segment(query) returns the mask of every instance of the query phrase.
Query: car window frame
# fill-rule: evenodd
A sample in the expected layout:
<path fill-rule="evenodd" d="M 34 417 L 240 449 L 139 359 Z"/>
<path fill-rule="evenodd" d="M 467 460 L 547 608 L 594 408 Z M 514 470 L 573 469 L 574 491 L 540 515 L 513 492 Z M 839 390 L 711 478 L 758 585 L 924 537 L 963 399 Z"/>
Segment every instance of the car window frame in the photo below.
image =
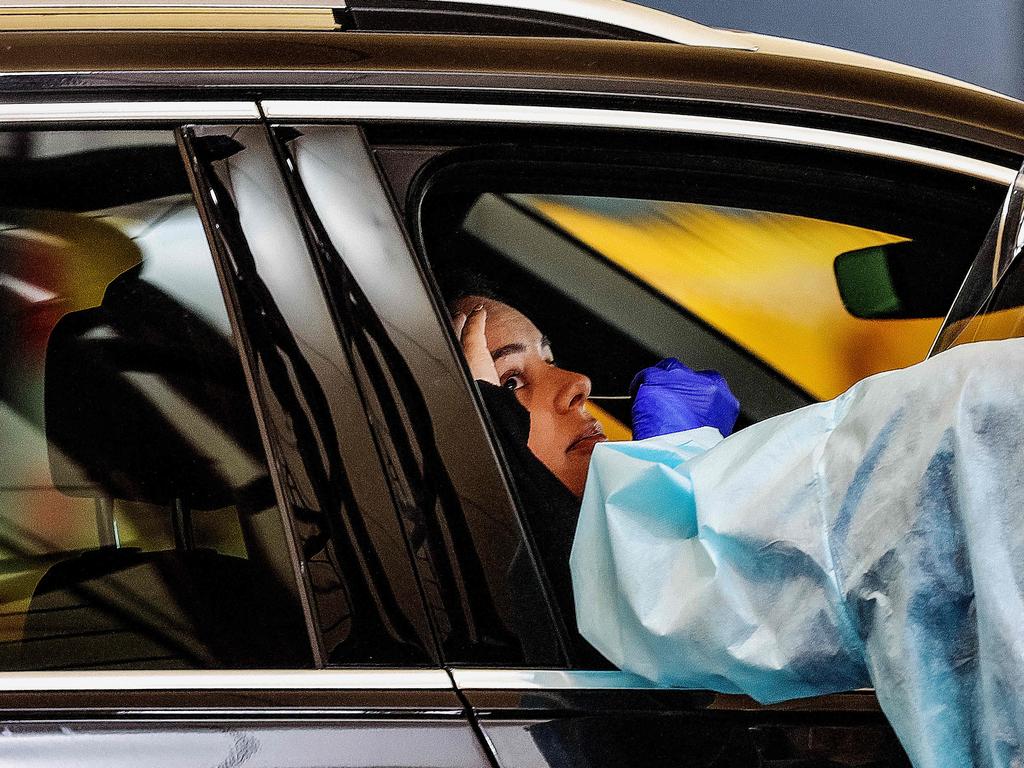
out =
<path fill-rule="evenodd" d="M 197 191 L 194 164 L 181 143 L 182 131 L 190 126 L 235 124 L 264 126 L 256 101 L 155 101 L 143 102 L 100 99 L 86 102 L 40 103 L 27 102 L 6 104 L 0 115 L 0 131 L 49 130 L 115 131 L 120 130 L 165 130 L 177 136 L 182 168 L 190 181 L 195 208 L 204 228 L 232 332 L 249 389 L 249 404 L 257 420 L 285 536 L 291 537 L 291 523 L 280 491 L 285 469 L 269 446 L 266 427 L 267 409 L 254 390 L 250 346 L 233 297 L 234 287 L 223 256 L 209 236 L 217 224 L 210 218 L 208 205 Z M 329 668 L 315 654 L 313 668 L 296 670 L 260 669 L 234 671 L 229 668 L 175 672 L 165 676 L 162 690 L 236 690 L 259 686 L 259 677 L 269 674 L 267 687 L 286 690 L 317 688 L 401 690 L 452 690 L 450 678 L 441 671 L 436 652 L 431 648 L 433 662 L 425 666 L 353 666 Z M 100 673 L 72 671 L 54 672 L 39 670 L 20 672 L 0 671 L 0 691 L 61 691 L 74 690 L 107 691 L 149 689 L 144 673 L 113 670 Z M 292 565 L 292 586 L 301 603 L 306 621 L 309 649 L 316 649 L 314 620 L 309 609 L 308 589 L 301 576 L 302 568 L 294 541 L 289 540 L 286 556 Z M 409 672 L 407 682 L 400 677 Z M 254 681 L 245 677 L 254 674 Z"/>
<path fill-rule="evenodd" d="M 360 127 L 347 122 L 267 121 L 271 132 L 300 132 L 307 125 L 356 135 L 348 137 L 346 150 L 360 167 L 346 176 L 345 184 L 357 177 L 376 189 L 349 202 L 357 222 L 373 221 L 374 244 L 386 253 L 416 296 L 402 298 L 402 304 L 413 300 L 428 319 L 426 326 L 410 327 L 391 296 L 383 296 L 373 277 L 372 263 L 364 243 L 333 243 L 329 231 L 334 223 L 328 218 L 339 206 L 328 206 L 327 212 L 319 211 L 297 162 L 289 156 L 283 138 L 278 145 L 296 204 L 303 210 L 311 241 L 320 241 L 314 249 L 328 295 L 332 293 L 332 282 L 353 284 L 375 317 L 386 329 L 385 344 L 413 374 L 403 398 L 424 409 L 428 429 L 452 430 L 447 417 L 452 401 L 443 394 L 453 391 L 469 405 L 480 422 L 459 425 L 465 445 L 441 439 L 447 450 L 425 472 L 426 481 L 439 485 L 451 484 L 458 498 L 452 501 L 465 514 L 466 530 L 457 537 L 445 536 L 439 547 L 458 559 L 459 541 L 473 540 L 471 559 L 479 560 L 478 551 L 493 547 L 482 532 L 495 519 L 506 520 L 504 533 L 490 538 L 518 537 L 512 549 L 501 556 L 511 558 L 521 549 L 524 586 L 540 599 L 531 603 L 528 616 L 519 615 L 513 606 L 507 606 L 498 618 L 509 626 L 522 619 L 545 630 L 536 634 L 536 648 L 520 650 L 522 654 L 537 653 L 559 664 L 565 664 L 564 632 L 558 629 L 559 616 L 541 568 L 537 568 L 533 541 L 520 516 L 512 512 L 512 493 L 498 463 L 488 461 L 488 472 L 479 472 L 479 454 L 468 452 L 468 446 L 482 447 L 485 453 L 495 449 L 483 429 L 486 416 L 463 386 L 465 362 L 451 339 L 451 333 L 430 281 L 413 251 Z M 474 599 L 466 596 L 475 589 L 459 564 L 455 570 L 460 582 L 439 600 L 424 599 L 437 627 L 452 626 L 466 616 L 475 621 Z M 464 652 L 484 663 L 511 665 L 522 663 L 499 650 L 487 651 L 489 625 L 480 621 L 471 628 L 481 652 L 465 643 Z M 378 407 L 369 420 L 390 466 L 399 468 L 403 463 L 392 443 L 388 420 Z M 388 479 L 397 503 L 416 509 L 416 492 L 411 488 L 407 470 L 391 470 Z M 357 319 L 345 316 L 344 303 L 352 298 L 333 291 L 334 318 L 349 336 L 367 332 Z M 422 582 L 442 582 L 434 565 L 411 555 Z M 451 658 L 439 633 L 439 652 L 447 667 L 471 662 Z M 501 583 L 512 570 L 492 569 L 489 583 Z M 365 376 L 364 389 L 370 392 L 380 387 L 380 382 Z M 336 190 L 343 197 L 356 194 L 361 188 Z M 381 205 L 370 210 L 365 198 L 375 198 Z M 406 531 L 410 552 L 418 545 Z M 480 597 L 485 603 L 493 598 L 485 588 Z M 491 609 L 485 606 L 481 613 L 489 617 Z M 367 353 L 355 350 L 354 360 Z M 447 614 L 456 612 L 455 623 Z M 453 647 L 461 647 L 456 637 Z"/>
<path fill-rule="evenodd" d="M 443 104 L 416 102 L 334 101 L 325 100 L 278 100 L 261 102 L 261 107 L 271 123 L 356 124 L 369 130 L 376 126 L 411 125 L 477 128 L 482 125 L 518 125 L 540 121 L 546 125 L 584 129 L 623 128 L 645 131 L 664 131 L 684 135 L 700 135 L 714 126 L 725 126 L 733 136 L 776 142 L 781 146 L 794 144 L 843 153 L 852 157 L 863 156 L 934 168 L 998 184 L 1010 184 L 1017 169 L 971 157 L 898 141 L 874 138 L 866 134 L 806 128 L 786 123 L 782 114 L 777 124 L 726 118 L 709 118 L 698 115 L 670 114 L 624 110 L 602 110 L 578 107 L 497 105 L 477 102 Z M 410 206 L 403 193 L 420 181 L 404 168 L 399 186 L 391 190 L 401 205 Z M 406 210 L 406 225 L 423 270 L 429 274 L 418 233 L 409 224 L 414 211 Z M 594 670 L 572 667 L 568 673 L 584 673 Z M 467 371 L 465 386 L 474 389 Z M 534 685 L 528 681 L 515 686 L 529 688 Z M 521 517 L 522 513 L 517 504 L 514 512 Z M 466 665 L 457 665 L 468 671 L 474 669 Z M 611 687 L 617 687 L 622 681 L 613 681 Z M 477 399 L 478 408 L 482 411 L 482 402 Z M 446 148 L 458 145 L 451 141 Z"/>
<path fill-rule="evenodd" d="M 350 361 L 343 352 L 345 331 L 339 328 L 329 310 L 329 302 L 306 224 L 307 214 L 291 188 L 268 124 L 260 120 L 258 126 L 242 125 L 263 143 L 251 152 L 265 151 L 258 169 L 266 174 L 264 181 L 275 188 L 273 204 L 287 220 L 297 240 L 291 245 L 300 255 L 289 278 L 269 267 L 264 277 L 262 267 L 248 268 L 240 265 L 236 255 L 249 253 L 248 227 L 240 222 L 228 227 L 219 208 L 227 209 L 215 194 L 212 176 L 191 145 L 186 148 L 204 208 L 211 216 L 211 232 L 225 270 L 231 272 L 227 284 L 237 303 L 241 297 L 240 287 L 245 280 L 265 282 L 270 302 L 285 302 L 294 276 L 312 287 L 312 295 L 304 295 L 301 315 L 304 328 L 294 329 L 292 319 L 285 321 L 294 346 L 318 386 L 323 371 L 343 382 L 326 396 L 330 400 L 328 438 L 336 441 L 342 473 L 350 460 L 362 469 L 358 484 L 347 480 L 342 496 L 377 515 L 376 528 L 387 527 L 387 534 L 400 541 L 399 522 L 387 476 L 377 451 L 368 442 L 373 429 L 368 413 L 353 392 L 357 389 Z M 397 609 L 400 614 L 385 620 L 376 615 L 380 630 L 406 623 L 404 630 L 417 638 L 423 657 L 417 660 L 401 659 L 398 647 L 390 648 L 396 658 L 345 662 L 331 659 L 325 642 L 335 623 L 317 614 L 315 587 L 308 577 L 309 565 L 299 553 L 306 541 L 299 532 L 299 520 L 292 493 L 287 492 L 284 478 L 304 476 L 303 457 L 271 423 L 288 424 L 305 419 L 289 415 L 288 408 L 257 375 L 257 338 L 265 349 L 277 345 L 262 328 L 249 327 L 240 313 L 239 322 L 260 410 L 264 414 L 267 440 L 272 447 L 283 513 L 293 527 L 296 544 L 292 549 L 298 565 L 317 666 L 331 670 L 358 669 L 362 667 L 424 669 L 440 667 L 440 656 L 429 625 L 428 610 L 419 591 L 402 603 L 391 603 L 378 592 L 391 592 L 392 577 L 387 569 L 369 562 L 377 553 L 363 551 L 348 564 L 377 585 L 352 585 L 364 601 L 362 614 Z M 332 539 L 355 537 L 355 522 L 347 517 L 344 509 L 325 510 Z M 417 569 L 409 553 L 399 547 L 390 562 L 414 577 Z M 183 128 L 187 135 L 191 130 L 221 131 L 224 138 L 233 135 L 231 124 L 209 122 Z M 380 652 L 387 638 L 379 637 L 380 644 L 355 644 L 362 653 Z M 303 337 L 313 328 L 321 329 L 323 350 Z M 366 520 L 360 519 L 362 535 L 366 537 Z M 311 406 L 302 395 L 298 408 Z M 232 227 L 239 230 L 234 236 L 224 234 Z M 374 606 L 367 612 L 365 600 L 371 600 Z M 414 616 L 409 624 L 403 610 Z M 241 312 L 241 304 L 235 303 L 235 310 Z M 359 432 L 358 445 L 352 434 Z M 186 135 L 186 146 L 193 140 Z"/>
<path fill-rule="evenodd" d="M 436 213 L 438 207 L 456 208 L 463 202 L 457 198 L 463 190 L 492 191 L 514 198 L 519 192 L 560 195 L 605 195 L 602 191 L 568 192 L 570 185 L 576 181 L 592 186 L 596 183 L 613 189 L 618 182 L 594 181 L 596 170 L 574 171 L 573 166 L 584 162 L 573 156 L 566 160 L 564 174 L 559 170 L 557 182 L 543 179 L 543 164 L 562 162 L 529 147 L 520 150 L 513 142 L 516 133 L 502 134 L 498 128 L 495 139 L 481 139 L 477 133 L 465 140 L 465 147 L 457 138 L 436 149 L 433 156 L 427 156 L 426 142 L 415 151 L 423 153 L 424 161 L 418 170 L 405 166 L 405 159 L 400 159 L 395 170 L 397 184 L 404 184 L 406 224 L 420 251 L 426 252 L 429 244 L 424 241 L 424 232 L 428 230 L 425 218 Z M 655 286 L 644 283 L 641 276 L 633 273 L 599 250 L 580 240 L 573 232 L 561 230 L 556 223 L 531 210 L 523 210 L 523 215 L 536 221 L 538 230 L 547 230 L 553 237 L 565 242 L 566 248 L 587 252 L 619 280 L 631 283 L 654 305 L 678 316 L 676 322 L 690 326 L 687 337 L 695 340 L 685 351 L 696 367 L 710 367 L 723 371 L 743 405 L 744 414 L 753 403 L 753 421 L 792 410 L 815 401 L 809 390 L 810 384 L 798 381 L 768 356 L 762 357 L 755 348 L 746 348 L 742 340 L 717 327 L 714 316 L 702 317 L 691 307 L 664 296 Z M 783 213 L 838 226 L 848 225 L 887 232 L 905 233 L 898 229 L 886 229 L 892 222 L 863 221 L 868 216 L 876 218 L 881 214 L 877 205 L 869 204 L 858 210 L 857 221 L 842 217 L 842 197 L 837 197 L 826 205 L 815 202 L 805 211 L 806 205 L 792 202 L 798 198 L 793 192 L 803 181 L 797 176 L 801 161 L 778 162 L 767 155 L 764 160 L 753 161 L 761 168 L 780 173 L 779 181 L 787 193 L 777 207 L 760 208 L 756 202 L 769 177 L 763 175 L 751 189 L 735 193 L 716 190 L 709 197 L 703 192 L 679 193 L 667 187 L 665 178 L 674 175 L 687 183 L 700 179 L 700 172 L 683 161 L 677 167 L 665 168 L 661 178 L 651 182 L 653 189 L 643 188 L 639 196 L 650 194 L 648 199 L 680 201 L 714 206 L 718 205 L 753 212 Z M 905 173 L 922 189 L 931 189 L 936 196 L 950 194 L 939 183 L 918 175 L 916 164 L 887 168 L 892 162 L 883 157 L 883 164 L 864 172 L 867 188 L 884 181 L 891 186 Z M 826 169 L 831 173 L 831 155 L 807 157 L 811 168 L 809 177 L 820 182 Z M 679 155 L 696 157 L 705 153 L 712 159 L 726 148 L 724 143 L 720 148 L 696 146 L 693 150 L 678 148 Z M 974 234 L 980 244 L 983 233 L 981 222 L 988 220 L 989 210 L 980 208 L 962 219 L 976 221 L 978 228 Z M 383 163 L 395 147 L 390 145 L 392 131 L 388 130 L 379 149 Z M 616 155 L 615 177 L 629 175 L 629 163 Z M 977 245 L 965 239 L 963 264 L 965 271 Z M 637 149 L 637 168 L 647 170 L 650 153 Z M 589 142 L 593 134 L 583 133 L 579 145 L 592 153 L 599 144 Z M 992 184 L 977 193 L 991 195 L 993 206 L 1000 192 L 998 185 Z M 622 197 L 629 198 L 642 186 L 636 182 L 623 185 Z M 919 206 L 914 220 L 915 234 L 927 227 Z M 749 151 L 752 157 L 761 151 L 757 146 L 737 144 L 739 152 Z M 836 160 L 848 175 L 852 166 L 849 158 L 839 156 Z M 440 197 L 441 203 L 425 213 L 422 206 L 434 197 Z M 713 348 L 718 359 L 706 361 L 703 347 Z M 947 181 L 963 178 L 942 169 Z M 776 149 L 786 152 L 791 151 L 788 144 L 777 144 Z M 486 185 L 489 179 L 498 185 L 496 190 Z M 436 196 L 432 188 L 435 184 L 442 189 Z M 842 194 L 849 198 L 854 192 L 845 189 Z M 527 179 L 536 182 L 537 189 L 531 188 Z M 838 393 L 823 393 L 826 400 Z M 731 169 L 729 178 L 735 178 L 735 169 Z M 618 152 L 625 154 L 630 152 L 617 147 Z M 538 276 L 548 267 L 542 264 Z M 397 154 L 402 155 L 399 138 Z M 449 201 L 453 194 L 456 199 L 454 204 Z M 765 397 L 764 390 L 774 390 Z M 932 320 L 938 322 L 941 318 L 937 315 Z M 960 231 L 950 227 L 947 232 Z M 476 140 L 481 146 L 471 146 Z M 964 197 L 964 190 L 956 193 Z M 907 322 L 909 318 L 893 322 Z"/>

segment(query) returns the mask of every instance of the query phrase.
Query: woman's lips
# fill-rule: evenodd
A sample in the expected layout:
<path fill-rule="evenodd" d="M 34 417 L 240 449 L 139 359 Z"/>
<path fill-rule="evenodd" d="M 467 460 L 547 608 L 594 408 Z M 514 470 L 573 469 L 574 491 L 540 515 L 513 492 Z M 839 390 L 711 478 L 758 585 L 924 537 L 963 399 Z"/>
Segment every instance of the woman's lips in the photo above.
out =
<path fill-rule="evenodd" d="M 597 443 L 606 441 L 607 439 L 600 424 L 595 421 L 579 434 L 569 445 L 566 450 L 566 453 L 578 450 L 592 450 Z"/>

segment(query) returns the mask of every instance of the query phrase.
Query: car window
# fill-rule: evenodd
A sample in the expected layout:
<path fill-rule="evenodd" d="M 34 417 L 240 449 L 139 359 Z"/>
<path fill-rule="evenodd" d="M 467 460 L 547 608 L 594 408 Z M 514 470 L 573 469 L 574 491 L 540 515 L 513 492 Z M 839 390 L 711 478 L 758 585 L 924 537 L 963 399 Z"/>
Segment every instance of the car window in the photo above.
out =
<path fill-rule="evenodd" d="M 48 132 L 4 133 L 0 145 L 4 182 L 0 195 L 0 456 L 0 669 L 42 670 L 284 666 L 309 665 L 309 645 L 262 445 L 217 275 L 172 132 L 168 131 Z"/>
<path fill-rule="evenodd" d="M 589 406 L 613 438 L 629 437 L 629 385 L 636 371 L 665 357 L 678 357 L 693 368 L 721 370 L 741 402 L 741 425 L 839 394 L 855 382 L 874 373 L 908 365 L 925 357 L 942 317 L 856 317 L 845 306 L 836 277 L 836 258 L 894 244 L 916 243 L 911 232 L 769 210 L 695 202 L 607 196 L 485 192 L 473 199 L 456 229 L 439 242 L 433 258 L 442 287 L 466 273 L 484 275 L 553 339 L 561 363 L 586 373 L 593 383 Z M 950 279 L 933 281 L 925 291 L 944 281 L 947 306 L 969 265 L 970 244 L 953 253 L 947 245 L 934 253 L 934 272 L 947 271 Z"/>
<path fill-rule="evenodd" d="M 867 375 L 910 364 L 924 356 L 941 320 L 937 317 L 880 321 L 855 317 L 845 309 L 837 287 L 833 263 L 840 254 L 905 241 L 901 235 L 832 221 L 777 212 L 683 202 L 608 197 L 488 193 L 475 200 L 460 229 L 480 247 L 520 268 L 551 291 L 587 309 L 588 313 L 628 337 L 623 356 L 637 366 L 643 349 L 655 357 L 686 356 L 681 338 L 694 332 L 679 321 L 689 315 L 739 347 L 813 399 L 829 399 Z M 599 368 L 588 375 L 597 382 L 589 405 L 613 438 L 628 438 L 628 417 L 624 412 L 632 371 L 594 353 L 585 357 L 569 349 L 567 356 L 578 369 Z M 546 328 L 560 328 L 558 313 L 538 307 L 532 313 L 544 318 Z M 713 350 L 698 350 L 701 366 L 717 367 Z M 748 421 L 766 415 L 766 408 L 748 409 Z M 747 390 L 741 370 L 732 374 L 741 390 Z M 487 272 L 488 265 L 478 263 L 474 268 Z"/>
<path fill-rule="evenodd" d="M 917 318 L 880 322 L 856 317 L 845 309 L 837 288 L 834 262 L 841 253 L 905 241 L 905 237 L 889 232 L 781 212 L 673 201 L 562 195 L 513 195 L 509 200 L 588 248 L 682 310 L 688 311 L 772 367 L 817 399 L 832 398 L 865 376 L 921 360 L 937 328 L 938 318 Z M 479 237 L 494 239 L 494 232 L 480 231 Z"/>
<path fill-rule="evenodd" d="M 740 403 L 738 428 L 839 393 L 864 376 L 924 359 L 942 317 L 928 308 L 950 304 L 999 203 L 999 190 L 947 175 L 797 152 L 768 154 L 733 146 L 730 154 L 708 154 L 707 146 L 656 157 L 602 148 L 600 152 L 538 146 L 531 151 L 479 145 L 439 153 L 426 161 L 408 192 L 407 212 L 449 312 L 472 311 L 451 301 L 467 294 L 508 305 L 527 318 L 546 343 L 539 357 L 562 373 L 556 399 L 576 386 L 587 391 L 586 412 L 600 423 L 608 439 L 630 439 L 630 384 L 636 372 L 666 357 L 676 357 L 689 367 L 721 371 Z M 567 562 L 582 488 L 560 455 L 544 457 L 538 435 L 553 418 L 533 407 L 536 394 L 523 384 L 530 376 L 498 367 L 498 381 L 531 412 L 527 451 L 501 425 L 499 396 L 475 378 L 519 501 L 568 624 L 573 613 Z M 900 277 L 899 301 L 873 316 L 855 313 L 839 281 L 877 279 L 869 270 L 839 272 L 836 262 L 848 254 L 880 254 L 887 269 Z M 565 498 L 536 478 L 555 475 L 572 494 Z M 564 454 L 571 455 L 582 438 L 569 433 Z M 913 259 L 901 264 L 906 244 L 912 244 Z M 587 385 L 573 384 L 571 374 L 583 374 Z M 489 317 L 506 310 L 487 303 Z M 389 148 L 379 147 L 386 168 Z"/>
<path fill-rule="evenodd" d="M 953 346 L 976 341 L 1007 339 L 1024 336 L 1024 275 L 1021 256 L 1024 251 L 1024 171 L 1020 171 L 1008 191 L 1006 199 L 952 306 L 929 354 L 936 354 Z"/>

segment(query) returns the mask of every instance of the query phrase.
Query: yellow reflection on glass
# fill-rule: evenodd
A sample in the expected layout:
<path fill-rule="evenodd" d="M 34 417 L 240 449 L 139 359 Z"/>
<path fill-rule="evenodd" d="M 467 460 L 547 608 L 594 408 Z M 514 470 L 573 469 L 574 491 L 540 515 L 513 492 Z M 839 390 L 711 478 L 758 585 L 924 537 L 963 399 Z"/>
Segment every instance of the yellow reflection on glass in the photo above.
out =
<path fill-rule="evenodd" d="M 915 363 L 925 356 L 941 320 L 864 320 L 851 316 L 842 305 L 833 270 L 834 260 L 841 252 L 901 241 L 905 238 L 863 228 L 792 215 L 684 203 L 547 196 L 520 196 L 522 200 L 559 227 L 722 332 L 820 399 L 832 398 L 866 375 Z M 601 202 L 611 204 L 603 211 Z"/>
<path fill-rule="evenodd" d="M 950 338 L 955 340 L 948 346 L 956 346 L 971 342 L 1006 339 L 1024 336 L 1024 307 L 1012 307 L 991 312 L 983 313 L 951 324 L 944 332 L 943 339 Z"/>

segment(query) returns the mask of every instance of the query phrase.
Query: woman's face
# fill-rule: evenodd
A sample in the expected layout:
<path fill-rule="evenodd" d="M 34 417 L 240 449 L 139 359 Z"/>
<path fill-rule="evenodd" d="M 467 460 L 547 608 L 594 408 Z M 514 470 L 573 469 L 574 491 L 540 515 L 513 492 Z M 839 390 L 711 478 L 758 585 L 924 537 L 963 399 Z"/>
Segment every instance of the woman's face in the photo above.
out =
<path fill-rule="evenodd" d="M 494 363 L 500 385 L 514 390 L 519 402 L 530 412 L 529 450 L 576 495 L 582 496 L 593 446 L 606 439 L 601 426 L 584 408 L 591 389 L 589 377 L 559 368 L 555 363 L 548 340 L 527 317 L 507 304 L 478 296 L 467 296 L 458 302 L 454 310 L 467 314 L 480 304 L 486 311 L 485 331 L 487 346 Z"/>

